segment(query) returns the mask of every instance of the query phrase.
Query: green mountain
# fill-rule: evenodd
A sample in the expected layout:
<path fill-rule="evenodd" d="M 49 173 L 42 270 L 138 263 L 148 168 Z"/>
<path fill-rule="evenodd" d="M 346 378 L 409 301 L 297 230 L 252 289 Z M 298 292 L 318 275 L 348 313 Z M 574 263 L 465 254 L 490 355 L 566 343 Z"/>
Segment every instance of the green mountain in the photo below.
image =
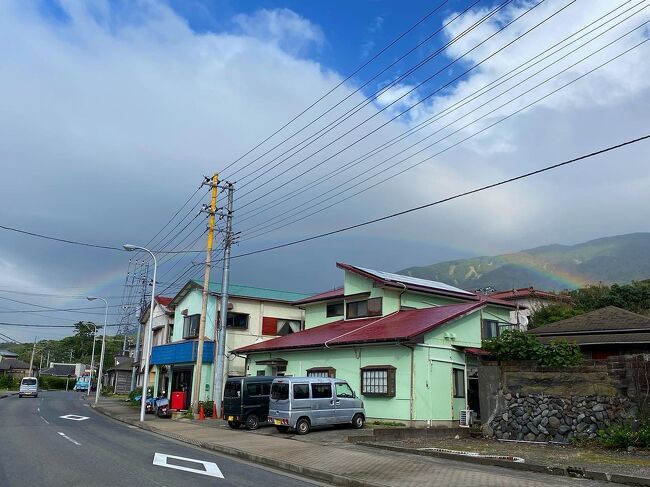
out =
<path fill-rule="evenodd" d="M 650 233 L 636 233 L 602 238 L 570 246 L 556 244 L 539 247 L 510 254 L 472 258 L 439 263 L 421 267 L 411 267 L 397 272 L 400 274 L 443 282 L 470 290 L 490 287 L 500 290 L 533 286 L 539 289 L 554 290 L 572 289 L 601 282 L 606 284 L 621 283 L 650 278 Z"/>

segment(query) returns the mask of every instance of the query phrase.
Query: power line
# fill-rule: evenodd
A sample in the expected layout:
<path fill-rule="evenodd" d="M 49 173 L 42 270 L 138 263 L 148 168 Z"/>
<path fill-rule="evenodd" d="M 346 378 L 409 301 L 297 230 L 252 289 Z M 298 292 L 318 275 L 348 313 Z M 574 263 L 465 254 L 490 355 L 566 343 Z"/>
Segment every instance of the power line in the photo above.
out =
<path fill-rule="evenodd" d="M 643 136 L 583 155 L 572 159 L 548 166 L 494 183 L 467 191 L 429 203 L 356 224 L 304 238 L 258 250 L 248 252 L 232 256 L 232 258 L 240 258 L 283 248 L 299 244 L 355 229 L 390 219 L 437 205 L 494 188 L 549 171 L 571 164 L 627 146 L 649 139 L 650 139 L 650 133 Z"/>
<path fill-rule="evenodd" d="M 49 240 L 81 246 L 110 250 L 123 251 L 124 249 L 118 247 L 95 244 L 79 241 L 55 237 L 24 230 L 3 225 L 0 225 L 0 229 L 1 229 L 31 236 Z"/>
<path fill-rule="evenodd" d="M 287 127 L 328 96 L 350 80 L 364 68 L 370 64 L 403 38 L 424 22 L 446 4 L 449 0 L 445 0 L 436 7 L 430 11 L 421 19 L 397 37 L 375 54 L 367 61 L 357 68 L 344 79 L 311 104 L 274 132 L 245 153 L 229 164 L 220 171 L 223 173 L 228 169 L 268 141 Z M 233 175 L 248 166 L 250 163 L 231 174 Z M 482 0 L 477 0 L 470 8 L 471 8 Z M 285 143 L 286 139 L 280 143 Z"/>
<path fill-rule="evenodd" d="M 0 322 L 0 325 L 4 326 L 21 327 L 45 328 L 74 328 L 76 325 L 52 325 L 36 324 L 16 323 L 4 322 Z M 119 327 L 121 324 L 107 324 L 106 327 Z M 98 329 L 104 326 L 97 324 Z"/>
<path fill-rule="evenodd" d="M 641 42 L 563 85 L 499 120 L 466 137 L 444 149 L 402 170 L 327 206 L 286 224 L 279 226 L 250 238 L 256 238 L 307 218 L 323 211 L 371 189 L 391 179 L 444 153 L 483 132 L 521 112 L 544 99 L 574 83 L 646 42 L 650 39 L 646 39 Z M 496 108 L 484 114 L 414 154 L 398 161 L 388 168 L 392 168 L 431 147 L 443 140 L 461 131 L 514 101 L 545 83 L 565 72 L 572 67 L 606 48 L 631 33 L 643 27 L 650 22 L 647 21 L 609 43 L 568 67 Z M 290 218 L 326 202 L 326 200 L 296 212 Z M 334 195 L 330 199 L 356 188 L 352 187 L 340 191 Z M 393 156 L 374 166 L 376 169 L 396 156 Z M 366 177 L 366 181 L 383 174 L 378 172 L 372 176 Z M 453 123 L 465 117 L 468 113 L 451 123 Z M 397 155 L 404 151 L 400 151 Z"/>
<path fill-rule="evenodd" d="M 503 31 L 544 2 L 546 0 L 542 0 L 534 4 L 522 13 L 502 26 L 479 43 L 438 70 L 432 75 L 396 99 L 329 143 L 331 144 L 338 141 L 381 113 L 441 73 L 447 71 L 453 65 Z M 239 207 L 241 209 L 283 188 L 288 184 L 305 175 L 369 137 L 433 96 L 443 89 L 440 87 L 418 100 L 418 101 L 380 125 L 333 154 L 290 179 Z M 576 0 L 571 1 L 506 44 L 496 51 L 492 55 L 473 66 L 457 77 L 456 81 L 496 54 L 519 40 L 573 4 Z M 286 171 L 293 169 L 329 147 L 329 145 L 325 145 L 308 156 L 290 166 Z M 270 179 L 258 185 L 247 193 L 247 196 L 274 180 Z"/>
<path fill-rule="evenodd" d="M 446 43 L 385 86 L 363 100 L 338 118 L 272 159 L 265 165 L 238 179 L 240 181 L 264 169 L 264 173 L 260 174 L 239 187 L 246 187 L 270 171 L 278 167 L 291 158 L 316 142 L 371 103 L 383 93 L 403 80 L 428 63 L 456 42 L 486 21 L 513 0 L 508 0 L 500 4 Z M 314 156 L 372 119 L 377 115 L 385 111 L 406 95 L 399 97 L 361 122 L 286 170 L 290 170 Z M 485 42 L 506 28 L 512 23 L 522 17 L 546 0 L 539 0 L 537 4 L 530 7 L 522 14 L 500 28 L 481 43 Z M 471 51 L 468 51 L 462 56 L 416 85 L 409 93 L 426 83 Z M 274 180 L 270 179 L 247 191 L 242 197 L 249 195 Z M 274 164 L 270 168 L 266 166 L 299 147 L 301 147 L 293 153 Z"/>
<path fill-rule="evenodd" d="M 271 201 L 262 207 L 255 207 L 239 214 L 238 224 L 249 220 L 278 206 L 315 187 L 320 185 L 349 170 L 421 130 L 435 121 L 439 120 L 484 95 L 562 50 L 636 7 L 645 1 L 644 0 L 608 20 L 605 24 L 598 26 L 544 57 L 540 58 L 544 54 L 552 50 L 622 7 L 624 4 L 603 15 L 557 43 L 534 56 L 523 63 L 507 72 L 460 100 L 440 111 L 376 148 L 371 150 L 347 163 L 342 165 L 331 174 L 316 179 L 307 185 L 299 188 L 288 195 L 283 195 Z M 647 7 L 646 6 L 596 36 L 556 61 L 546 66 L 535 74 L 539 73 L 602 35 Z M 375 170 L 389 160 L 418 145 L 435 134 L 438 130 L 380 163 L 371 168 Z M 346 184 L 362 176 L 367 176 L 367 172 L 363 171 L 353 178 L 346 180 Z M 321 194 L 315 198 L 320 198 L 337 189 L 337 186 Z M 508 92 L 531 77 L 507 89 Z M 274 220 L 287 213 L 286 211 L 270 219 Z M 453 80 L 440 88 L 445 88 L 456 80 Z M 265 227 L 269 223 L 269 218 L 265 220 Z M 540 57 L 534 64 L 528 64 Z M 245 234 L 249 229 L 241 231 Z M 526 65 L 529 65 L 522 70 L 518 71 Z M 312 203 L 314 198 L 309 198 Z"/>

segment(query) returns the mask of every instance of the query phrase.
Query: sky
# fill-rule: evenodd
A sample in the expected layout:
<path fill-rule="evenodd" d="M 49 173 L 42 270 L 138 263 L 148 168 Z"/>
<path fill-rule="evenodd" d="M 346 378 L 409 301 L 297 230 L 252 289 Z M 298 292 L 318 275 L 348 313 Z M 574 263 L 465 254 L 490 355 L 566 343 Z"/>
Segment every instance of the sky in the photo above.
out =
<path fill-rule="evenodd" d="M 2 163 L 0 225 L 72 240 L 117 247 L 127 242 L 161 250 L 197 250 L 188 254 L 159 254 L 159 290 L 173 294 L 182 271 L 203 258 L 205 215 L 197 210 L 208 201 L 205 187 L 196 192 L 204 177 L 216 172 L 235 185 L 234 229 L 239 233 L 233 256 L 277 245 L 417 206 L 650 133 L 646 111 L 650 101 L 649 42 L 650 1 L 598 0 L 404 1 L 137 1 L 7 0 L 0 3 L 0 159 Z M 463 257 L 504 253 L 554 243 L 571 244 L 609 235 L 648 231 L 648 143 L 641 143 L 573 165 L 399 218 L 302 244 L 232 260 L 232 283 L 313 293 L 340 285 L 342 277 L 337 261 L 390 271 Z M 88 294 L 109 298 L 109 323 L 118 322 L 129 259 L 145 261 L 146 255 L 70 245 L 0 230 L 0 323 L 67 325 L 79 320 L 103 321 L 102 305 L 84 300 Z M 20 341 L 64 336 L 68 329 L 0 325 L 0 333 Z"/>

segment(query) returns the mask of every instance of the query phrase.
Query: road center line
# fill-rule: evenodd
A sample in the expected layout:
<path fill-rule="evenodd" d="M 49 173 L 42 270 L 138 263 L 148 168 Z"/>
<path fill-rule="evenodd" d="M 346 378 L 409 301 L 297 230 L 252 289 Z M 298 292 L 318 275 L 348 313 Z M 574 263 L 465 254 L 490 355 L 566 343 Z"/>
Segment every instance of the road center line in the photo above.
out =
<path fill-rule="evenodd" d="M 44 417 L 40 416 L 43 421 L 47 424 L 50 424 Z"/>
<path fill-rule="evenodd" d="M 82 446 L 80 445 L 82 444 L 73 439 L 69 437 L 65 434 L 62 432 L 56 432 L 60 435 L 69 441 L 73 443 L 78 446 Z"/>

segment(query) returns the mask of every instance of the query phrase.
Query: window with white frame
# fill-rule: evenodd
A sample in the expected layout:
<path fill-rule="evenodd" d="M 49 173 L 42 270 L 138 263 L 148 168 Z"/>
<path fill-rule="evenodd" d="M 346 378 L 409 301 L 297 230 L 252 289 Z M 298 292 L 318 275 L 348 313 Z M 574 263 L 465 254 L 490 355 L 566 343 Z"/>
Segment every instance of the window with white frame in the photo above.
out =
<path fill-rule="evenodd" d="M 395 397 L 395 367 L 386 365 L 380 366 L 369 366 L 361 368 L 361 394 L 371 396 L 378 396 Z"/>
<path fill-rule="evenodd" d="M 453 378 L 453 398 L 465 398 L 465 376 L 464 378 L 465 373 L 464 369 L 452 368 Z"/>
<path fill-rule="evenodd" d="M 183 338 L 185 339 L 198 337 L 200 314 L 194 314 L 196 315 L 185 316 L 183 322 Z"/>
<path fill-rule="evenodd" d="M 313 368 L 307 369 L 307 377 L 335 378 L 336 370 L 331 367 L 317 367 Z"/>

